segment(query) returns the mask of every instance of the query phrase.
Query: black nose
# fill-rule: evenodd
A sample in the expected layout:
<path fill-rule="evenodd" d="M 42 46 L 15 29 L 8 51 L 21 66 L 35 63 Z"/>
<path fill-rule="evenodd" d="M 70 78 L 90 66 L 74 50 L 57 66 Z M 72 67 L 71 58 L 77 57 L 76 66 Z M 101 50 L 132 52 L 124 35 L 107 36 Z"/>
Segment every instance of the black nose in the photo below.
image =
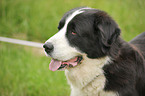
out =
<path fill-rule="evenodd" d="M 43 47 L 44 49 L 45 47 L 45 51 L 48 53 L 50 53 L 54 48 L 52 43 L 48 42 L 44 44 Z"/>

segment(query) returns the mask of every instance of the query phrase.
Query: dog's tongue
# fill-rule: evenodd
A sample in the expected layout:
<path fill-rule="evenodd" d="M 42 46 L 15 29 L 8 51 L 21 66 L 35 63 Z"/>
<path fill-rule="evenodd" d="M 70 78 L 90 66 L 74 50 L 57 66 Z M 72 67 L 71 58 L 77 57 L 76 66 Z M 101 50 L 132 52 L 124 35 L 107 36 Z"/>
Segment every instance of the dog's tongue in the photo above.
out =
<path fill-rule="evenodd" d="M 60 67 L 62 62 L 60 61 L 59 61 L 52 59 L 49 65 L 49 69 L 53 71 L 55 71 Z"/>
<path fill-rule="evenodd" d="M 69 65 L 76 66 L 78 62 L 77 61 L 77 57 L 74 58 L 68 61 L 64 62 L 52 59 L 49 65 L 49 69 L 52 71 L 56 71 L 61 65 L 66 64 L 69 66 Z"/>

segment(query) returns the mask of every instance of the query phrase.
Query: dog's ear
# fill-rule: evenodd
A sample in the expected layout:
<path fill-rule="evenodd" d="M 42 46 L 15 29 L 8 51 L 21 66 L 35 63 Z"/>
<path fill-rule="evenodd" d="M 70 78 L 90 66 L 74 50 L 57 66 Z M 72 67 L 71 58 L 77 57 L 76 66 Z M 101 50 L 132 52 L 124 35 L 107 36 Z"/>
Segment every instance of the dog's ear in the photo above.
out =
<path fill-rule="evenodd" d="M 109 16 L 107 15 L 108 14 L 102 11 L 100 11 L 96 13 L 95 16 L 94 25 L 95 31 L 94 31 L 98 38 L 99 35 L 99 38 L 103 45 L 105 49 L 109 49 L 110 47 L 116 40 L 120 34 L 121 31 L 120 30 L 118 27 L 118 26 L 114 20 Z M 104 48 L 103 50 L 105 51 Z"/>

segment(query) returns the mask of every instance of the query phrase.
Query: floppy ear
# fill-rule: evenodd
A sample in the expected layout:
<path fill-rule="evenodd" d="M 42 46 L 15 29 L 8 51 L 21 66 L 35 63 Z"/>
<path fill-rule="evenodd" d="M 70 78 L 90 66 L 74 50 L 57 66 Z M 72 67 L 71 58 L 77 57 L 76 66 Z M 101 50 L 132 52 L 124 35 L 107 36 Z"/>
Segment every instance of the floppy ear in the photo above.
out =
<path fill-rule="evenodd" d="M 95 15 L 95 23 L 94 21 L 95 25 L 94 23 L 95 27 L 94 25 L 95 29 L 95 34 L 99 36 L 100 41 L 102 42 L 103 46 L 105 49 L 102 49 L 102 51 L 106 51 L 106 49 L 110 49 L 111 46 L 116 40 L 120 34 L 120 28 L 119 30 L 118 26 L 114 20 L 104 12 L 102 10 L 101 12 L 97 12 Z"/>

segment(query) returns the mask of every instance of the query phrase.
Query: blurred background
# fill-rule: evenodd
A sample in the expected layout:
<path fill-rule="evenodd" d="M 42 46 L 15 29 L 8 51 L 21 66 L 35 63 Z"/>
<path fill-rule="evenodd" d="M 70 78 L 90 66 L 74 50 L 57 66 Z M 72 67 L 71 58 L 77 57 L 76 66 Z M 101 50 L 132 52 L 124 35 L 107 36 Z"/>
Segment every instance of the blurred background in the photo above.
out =
<path fill-rule="evenodd" d="M 128 41 L 140 33 L 145 31 L 145 0 L 0 0 L 0 36 L 32 41 L 44 43 L 47 39 L 57 32 L 57 28 L 59 20 L 60 20 L 64 13 L 71 9 L 75 7 L 84 6 L 100 9 L 106 11 L 109 15 L 113 17 L 119 25 L 122 31 L 121 37 L 127 41 Z M 60 71 L 56 72 L 50 72 L 49 67 L 50 58 L 46 57 L 42 49 L 13 44 L 2 42 L 0 42 L 0 96 L 69 96 L 70 90 L 63 72 Z"/>

